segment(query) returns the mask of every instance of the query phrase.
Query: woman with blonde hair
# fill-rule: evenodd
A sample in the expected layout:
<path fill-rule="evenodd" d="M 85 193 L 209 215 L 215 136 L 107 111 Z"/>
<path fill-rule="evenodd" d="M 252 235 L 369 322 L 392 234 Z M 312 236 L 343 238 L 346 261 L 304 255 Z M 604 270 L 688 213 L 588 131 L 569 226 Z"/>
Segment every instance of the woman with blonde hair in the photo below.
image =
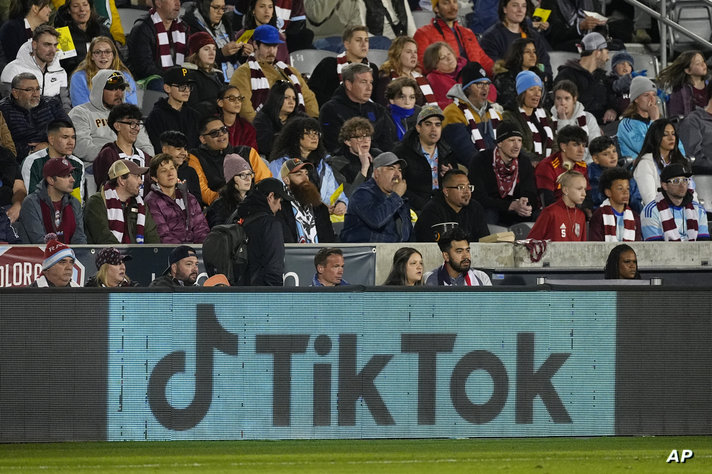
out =
<path fill-rule="evenodd" d="M 416 81 L 420 92 L 417 96 L 417 105 L 421 106 L 425 104 L 438 105 L 429 82 L 417 69 L 417 44 L 414 39 L 408 36 L 399 36 L 392 42 L 388 52 L 388 58 L 381 66 L 379 70 L 379 76 L 374 88 L 373 100 L 385 106 L 389 103 L 386 98 L 386 91 L 388 86 L 391 81 L 401 77 L 407 77 Z"/>
<path fill-rule="evenodd" d="M 122 254 L 119 250 L 113 247 L 103 248 L 98 254 L 95 260 L 98 272 L 86 282 L 85 287 L 113 288 L 114 287 L 132 287 L 139 286 L 138 282 L 131 280 L 127 275 L 125 261 L 131 260 L 131 256 Z"/>
<path fill-rule="evenodd" d="M 99 70 L 109 69 L 121 71 L 130 87 L 125 91 L 124 102 L 137 105 L 136 84 L 127 67 L 121 60 L 113 40 L 105 36 L 97 36 L 91 42 L 86 56 L 77 67 L 71 77 L 70 84 L 70 95 L 72 106 L 75 107 L 89 101 L 93 78 Z"/>

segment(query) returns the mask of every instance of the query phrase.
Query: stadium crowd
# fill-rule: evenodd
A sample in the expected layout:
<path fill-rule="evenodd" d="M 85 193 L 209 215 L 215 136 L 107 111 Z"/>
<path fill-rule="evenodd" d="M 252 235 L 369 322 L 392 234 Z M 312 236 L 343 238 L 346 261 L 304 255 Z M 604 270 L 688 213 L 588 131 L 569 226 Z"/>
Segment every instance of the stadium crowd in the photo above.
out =
<path fill-rule="evenodd" d="M 0 242 L 43 244 L 49 234 L 45 269 L 72 258 L 70 244 L 109 245 L 97 257 L 96 286 L 129 285 L 122 254 L 113 245 L 170 243 L 178 245 L 158 285 L 194 284 L 197 258 L 191 244 L 202 244 L 216 226 L 239 223 L 249 238 L 250 285 L 281 285 L 285 243 L 380 242 L 439 241 L 444 265 L 425 276 L 418 252 L 406 246 L 394 255 L 394 268 L 387 280 L 393 284 L 490 284 L 486 274 L 470 269 L 469 243 L 509 229 L 531 239 L 559 241 L 709 241 L 707 213 L 699 202 L 694 175 L 712 174 L 712 96 L 703 52 L 684 52 L 653 79 L 636 68 L 634 57 L 623 48 L 634 28 L 589 15 L 588 2 L 575 0 L 517 0 L 479 1 L 468 26 L 460 24 L 458 0 L 405 1 L 311 0 L 196 0 L 156 0 L 132 25 L 122 24 L 116 7 L 120 0 L 12 0 L 0 28 Z M 342 255 L 329 253 L 316 258 L 314 285 L 344 284 Z M 291 63 L 290 53 L 314 47 L 330 51 L 308 75 Z M 306 17 L 340 24 L 341 36 L 315 39 Z M 576 50 L 580 55 L 552 71 L 550 51 Z M 431 22 L 416 28 L 412 10 L 432 10 Z M 368 60 L 375 45 L 386 53 L 385 62 Z M 61 287 L 63 280 L 46 277 L 43 283 Z M 636 38 L 644 40 L 645 29 L 636 29 Z"/>

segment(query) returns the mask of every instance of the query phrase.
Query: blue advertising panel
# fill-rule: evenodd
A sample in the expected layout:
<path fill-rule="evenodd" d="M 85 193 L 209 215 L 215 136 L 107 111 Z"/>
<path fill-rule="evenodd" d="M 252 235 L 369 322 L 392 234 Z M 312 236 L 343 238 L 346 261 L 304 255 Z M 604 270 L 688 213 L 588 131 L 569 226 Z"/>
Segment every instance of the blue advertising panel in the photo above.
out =
<path fill-rule="evenodd" d="M 615 399 L 616 294 L 612 292 L 484 292 L 477 291 L 403 292 L 164 293 L 156 294 L 114 293 L 110 294 L 107 439 L 112 440 L 475 437 L 614 435 Z"/>

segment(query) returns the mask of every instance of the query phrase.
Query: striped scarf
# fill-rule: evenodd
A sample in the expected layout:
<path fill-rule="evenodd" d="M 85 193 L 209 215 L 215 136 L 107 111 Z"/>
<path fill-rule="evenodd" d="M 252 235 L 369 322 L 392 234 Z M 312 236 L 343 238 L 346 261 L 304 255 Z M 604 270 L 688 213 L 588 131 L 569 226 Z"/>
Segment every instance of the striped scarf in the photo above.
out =
<path fill-rule="evenodd" d="M 667 200 L 661 192 L 658 192 L 655 198 L 656 205 L 660 216 L 665 241 L 681 241 L 681 237 L 676 225 L 674 217 Z M 684 215 L 686 220 L 687 234 L 687 240 L 692 241 L 696 240 L 698 232 L 698 215 L 693 203 L 692 199 L 688 199 L 688 203 L 684 205 Z"/>
<path fill-rule="evenodd" d="M 122 203 L 115 189 L 105 185 L 103 193 L 106 205 L 109 229 L 119 243 L 130 243 L 129 235 L 126 231 Z M 137 244 L 144 244 L 145 211 L 145 206 L 141 196 L 136 196 L 135 199 L 138 209 L 135 240 Z"/>
<path fill-rule="evenodd" d="M 431 86 L 429 82 L 426 77 L 416 71 L 412 71 L 410 77 L 415 80 L 424 98 L 425 105 L 438 105 L 437 99 L 435 96 Z M 391 80 L 401 77 L 396 74 L 395 71 L 391 71 Z"/>
<path fill-rule="evenodd" d="M 277 26 L 281 32 L 285 31 L 290 22 L 292 11 L 292 0 L 276 0 L 274 3 L 274 11 L 277 21 Z"/>
<path fill-rule="evenodd" d="M 486 144 L 482 136 L 474 116 L 468 105 L 463 101 L 457 98 L 453 98 L 453 101 L 458 108 L 462 111 L 468 123 L 468 128 L 470 131 L 472 141 L 478 151 L 482 151 L 486 149 Z M 493 132 L 493 139 L 496 139 L 496 129 L 500 119 L 496 111 L 490 106 L 488 106 L 486 114 L 492 124 Z"/>
<path fill-rule="evenodd" d="M 609 200 L 608 198 L 602 202 L 601 207 L 602 217 L 604 229 L 604 242 L 615 242 L 619 241 L 617 235 L 617 220 Z M 626 204 L 623 213 L 623 230 L 620 241 L 635 241 L 635 236 L 636 232 L 635 221 L 633 211 Z"/>
<path fill-rule="evenodd" d="M 520 106 L 519 110 L 523 119 L 527 123 L 531 133 L 534 147 L 533 152 L 543 159 L 551 154 L 554 135 L 545 111 L 541 108 L 537 108 L 531 115 L 527 115 L 525 111 Z"/>
<path fill-rule="evenodd" d="M 336 56 L 337 62 L 337 74 L 339 79 L 339 83 L 343 82 L 342 74 L 343 68 L 353 63 L 349 62 L 345 51 Z M 366 65 L 370 67 L 369 59 L 365 58 L 361 60 L 361 63 Z"/>
<path fill-rule="evenodd" d="M 255 112 L 259 111 L 263 106 L 266 101 L 269 94 L 270 85 L 254 55 L 250 55 L 247 60 L 250 71 L 252 93 L 251 100 Z M 298 102 L 298 110 L 305 112 L 305 104 L 301 84 L 296 75 L 288 65 L 281 61 L 279 61 L 273 66 L 281 72 L 283 76 L 289 80 L 293 86 L 297 94 Z"/>
<path fill-rule="evenodd" d="M 589 135 L 589 131 L 587 126 L 587 122 L 586 118 L 585 111 L 582 110 L 581 114 L 577 115 L 575 118 L 576 124 L 586 132 L 587 136 Z M 552 128 L 558 131 L 558 120 L 552 116 Z"/>
<path fill-rule="evenodd" d="M 518 159 L 511 159 L 509 166 L 506 165 L 500 155 L 499 148 L 495 148 L 493 154 L 493 168 L 496 178 L 499 193 L 501 198 L 505 198 L 507 195 L 511 196 L 513 195 L 515 186 L 518 182 Z"/>
<path fill-rule="evenodd" d="M 151 9 L 149 13 L 155 27 L 157 36 L 158 48 L 157 55 L 163 69 L 169 68 L 175 65 L 183 65 L 186 49 L 186 38 L 185 29 L 182 23 L 179 19 L 173 20 L 170 29 L 170 39 L 160 16 L 155 9 Z M 171 53 L 171 42 L 174 46 L 176 55 L 174 63 Z"/>

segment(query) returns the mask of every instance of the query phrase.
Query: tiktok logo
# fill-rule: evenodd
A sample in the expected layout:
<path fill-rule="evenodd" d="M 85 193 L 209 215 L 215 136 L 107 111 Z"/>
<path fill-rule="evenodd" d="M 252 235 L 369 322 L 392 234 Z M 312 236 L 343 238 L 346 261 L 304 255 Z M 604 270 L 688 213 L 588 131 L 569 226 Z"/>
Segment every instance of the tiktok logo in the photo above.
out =
<path fill-rule="evenodd" d="M 202 420 L 209 410 L 213 395 L 213 349 L 217 349 L 225 354 L 236 356 L 238 352 L 238 336 L 227 331 L 220 325 L 215 314 L 214 306 L 210 304 L 197 304 L 195 390 L 194 397 L 189 406 L 182 409 L 176 409 L 171 405 L 166 396 L 166 387 L 171 377 L 177 373 L 185 371 L 185 351 L 175 351 L 162 358 L 156 365 L 151 374 L 148 384 L 148 398 L 150 409 L 157 420 L 166 428 L 177 431 L 183 431 L 193 428 Z"/>

